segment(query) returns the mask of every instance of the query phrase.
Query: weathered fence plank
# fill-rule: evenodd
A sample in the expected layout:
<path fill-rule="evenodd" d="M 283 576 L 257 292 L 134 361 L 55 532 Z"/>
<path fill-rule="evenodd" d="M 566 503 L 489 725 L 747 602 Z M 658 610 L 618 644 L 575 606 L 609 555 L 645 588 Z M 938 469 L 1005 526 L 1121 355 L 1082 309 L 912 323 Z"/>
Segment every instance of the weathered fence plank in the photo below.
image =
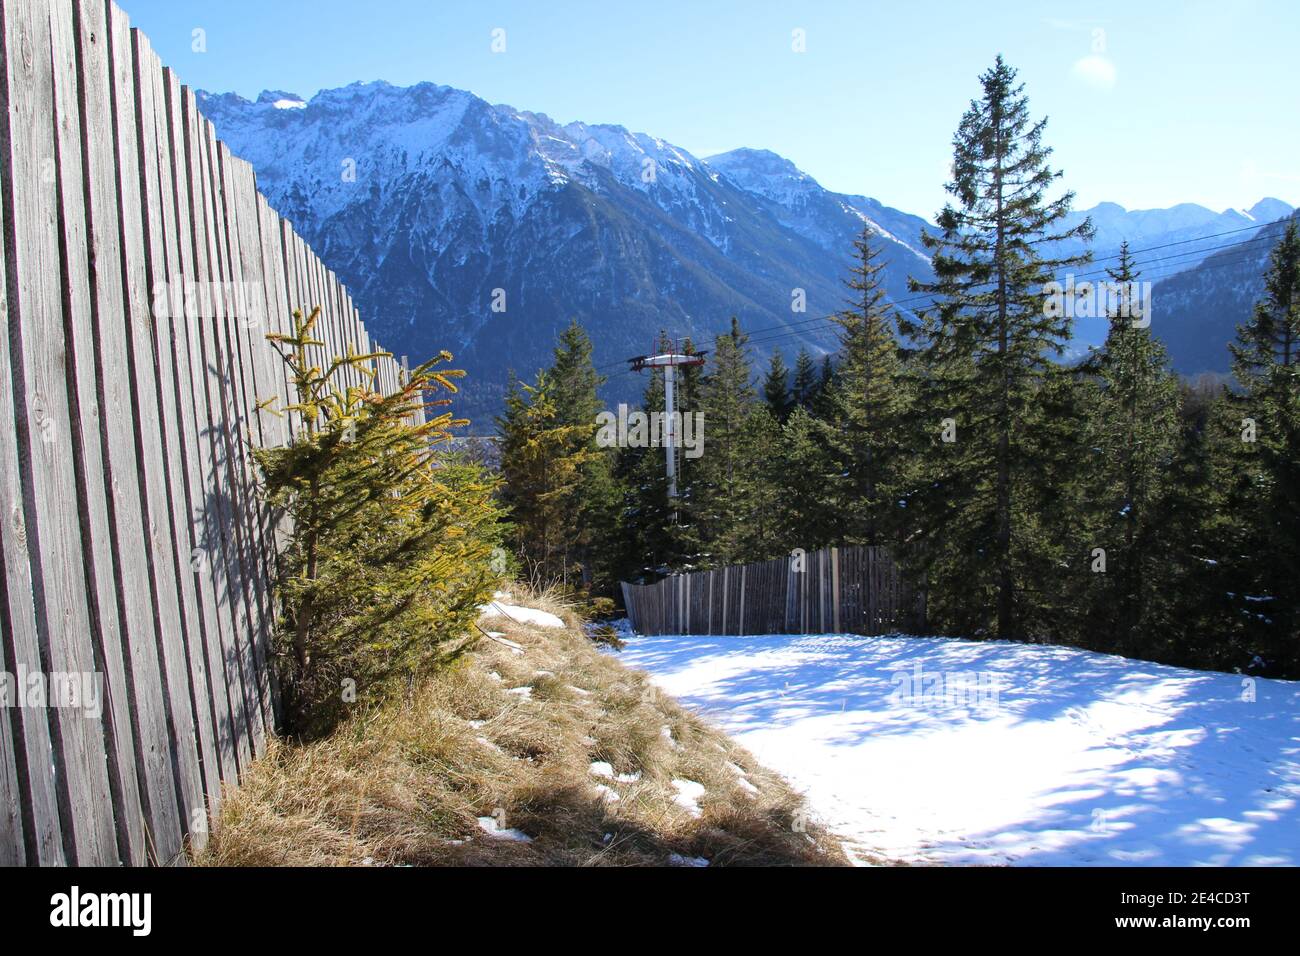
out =
<path fill-rule="evenodd" d="M 204 790 L 191 689 L 192 676 L 186 647 L 193 616 L 193 601 L 187 608 L 183 584 L 188 563 L 181 554 L 188 530 L 177 526 L 186 501 L 182 474 L 174 450 L 183 446 L 174 397 L 184 385 L 175 377 L 173 329 L 184 320 L 170 315 L 170 309 L 159 309 L 149 318 L 159 417 L 150 424 L 161 436 L 159 477 L 165 494 L 166 510 L 157 512 L 155 535 L 158 551 L 155 566 L 160 662 L 162 670 L 176 788 L 182 829 L 205 810 Z M 180 261 L 174 198 L 173 165 L 166 139 L 167 127 L 162 90 L 161 63 L 143 34 L 133 29 L 141 167 L 145 182 L 145 205 L 148 211 L 145 247 L 150 267 L 150 289 L 157 303 L 160 291 L 168 292 L 184 282 Z M 164 860 L 177 855 L 182 847 L 160 844 L 157 851 Z"/>

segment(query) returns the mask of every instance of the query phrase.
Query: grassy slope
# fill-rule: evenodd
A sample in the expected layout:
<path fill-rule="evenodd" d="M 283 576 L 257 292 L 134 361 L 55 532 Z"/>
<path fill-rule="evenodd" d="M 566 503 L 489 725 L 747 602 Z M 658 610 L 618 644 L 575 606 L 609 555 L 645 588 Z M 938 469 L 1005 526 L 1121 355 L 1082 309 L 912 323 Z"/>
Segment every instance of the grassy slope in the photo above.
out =
<path fill-rule="evenodd" d="M 572 614 L 541 599 L 524 602 L 562 614 L 569 626 L 562 630 L 521 624 L 496 615 L 483 623 L 522 647 L 522 653 L 486 638 L 459 663 L 419 686 L 402 703 L 355 716 L 330 739 L 304 746 L 275 741 L 237 789 L 228 792 L 213 837 L 196 862 L 218 865 L 664 865 L 672 855 L 707 858 L 712 865 L 843 865 L 839 844 L 806 816 L 801 798 L 732 741 L 651 687 L 643 675 L 596 651 Z M 705 786 L 698 819 L 675 801 L 674 779 L 695 781 Z M 526 844 L 487 835 L 477 820 L 489 816 L 534 838 Z M 591 774 L 592 761 L 606 761 L 618 775 L 640 774 L 638 781 L 620 782 Z M 529 686 L 532 696 L 508 693 L 508 689 Z M 619 799 L 597 789 L 604 783 Z"/>

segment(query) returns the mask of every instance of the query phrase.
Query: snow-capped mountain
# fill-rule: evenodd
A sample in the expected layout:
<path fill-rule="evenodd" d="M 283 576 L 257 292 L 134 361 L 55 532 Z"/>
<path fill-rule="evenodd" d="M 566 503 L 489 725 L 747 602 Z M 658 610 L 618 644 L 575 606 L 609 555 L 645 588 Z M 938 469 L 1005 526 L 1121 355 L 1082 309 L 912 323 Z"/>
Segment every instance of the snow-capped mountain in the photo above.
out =
<path fill-rule="evenodd" d="M 1231 237 L 1236 242 L 1209 255 L 1195 265 L 1156 283 L 1152 291 L 1152 330 L 1165 342 L 1174 370 L 1190 377 L 1205 372 L 1228 373 L 1231 367 L 1228 344 L 1235 339 L 1237 326 L 1248 322 L 1254 305 L 1264 294 L 1263 276 L 1268 267 L 1271 251 L 1285 229 L 1286 217 L 1265 225 L 1260 231 Z M 1272 206 L 1260 214 L 1266 215 L 1278 209 Z"/>
<path fill-rule="evenodd" d="M 1185 203 L 1164 209 L 1127 210 L 1119 204 L 1107 202 L 1069 214 L 1066 223 L 1072 225 L 1089 218 L 1096 232 L 1091 247 L 1094 262 L 1071 270 L 1077 275 L 1103 280 L 1106 270 L 1116 266 L 1121 243 L 1127 239 L 1142 279 L 1155 283 L 1192 269 L 1220 251 L 1247 248 L 1263 227 L 1293 211 L 1289 205 L 1277 199 L 1263 199 L 1248 210 L 1228 209 L 1218 212 L 1197 204 Z M 1077 320 L 1074 330 L 1076 350 L 1102 343 L 1109 323 L 1098 317 Z M 1085 251 L 1083 242 L 1062 243 L 1059 251 L 1073 255 Z M 1219 364 L 1227 365 L 1226 348 Z M 1177 302 L 1178 309 L 1194 305 Z M 1217 364 L 1206 368 L 1218 370 Z"/>
<path fill-rule="evenodd" d="M 233 94 L 200 94 L 200 106 L 232 149 L 254 165 L 262 191 L 349 287 L 380 342 L 415 360 L 447 347 L 471 376 L 460 406 L 479 417 L 495 412 L 510 369 L 527 378 L 548 361 L 556 332 L 575 317 L 591 332 L 601 366 L 649 350 L 659 330 L 707 344 L 736 314 L 749 329 L 764 329 L 756 351 L 830 348 L 834 342 L 833 324 L 817 318 L 842 307 L 853 236 L 866 225 L 882 239 L 892 295 L 905 297 L 907 275 L 928 276 L 928 264 L 916 241 L 923 221 L 864 197 L 833 194 L 778 156 L 744 149 L 705 161 L 658 138 L 611 125 L 558 124 L 547 116 L 489 104 L 470 93 L 428 83 L 402 89 L 377 81 L 321 92 L 307 101 L 289 92 L 267 91 L 253 103 Z M 634 394 L 641 384 L 624 374 L 610 384 L 615 394 Z"/>
<path fill-rule="evenodd" d="M 545 115 L 488 103 L 471 93 L 427 82 L 404 89 L 376 81 L 322 91 L 309 99 L 284 91 L 265 91 L 253 102 L 234 94 L 199 94 L 200 106 L 232 149 L 255 166 L 259 187 L 348 286 L 380 343 L 416 362 L 445 347 L 470 374 L 457 409 L 476 419 L 475 432 L 489 432 L 511 369 L 526 379 L 549 360 L 556 333 L 574 317 L 592 334 L 597 365 L 612 367 L 607 398 L 633 398 L 643 383 L 618 369 L 619 360 L 649 350 L 660 329 L 707 347 L 736 314 L 753 336 L 759 362 L 776 346 L 790 354 L 805 344 L 816 353 L 835 346 L 834 325 L 821 318 L 843 306 L 853 238 L 865 227 L 878 237 L 888 292 L 895 301 L 911 302 L 907 278 L 930 279 L 929 261 L 918 238 L 927 221 L 864 196 L 830 192 L 791 162 L 764 149 L 741 149 L 702 159 L 663 140 L 614 125 L 560 124 Z M 1194 267 L 1226 243 L 1239 242 L 1292 208 L 1268 198 L 1246 211 L 1217 212 L 1192 204 L 1134 212 L 1109 202 L 1072 214 L 1074 222 L 1090 216 L 1096 229 L 1093 265 L 1078 268 L 1098 277 L 1127 238 L 1147 279 L 1156 280 Z M 1073 355 L 1104 338 L 1106 322 L 1080 319 Z M 1199 307 L 1170 293 L 1166 304 L 1187 311 Z"/>

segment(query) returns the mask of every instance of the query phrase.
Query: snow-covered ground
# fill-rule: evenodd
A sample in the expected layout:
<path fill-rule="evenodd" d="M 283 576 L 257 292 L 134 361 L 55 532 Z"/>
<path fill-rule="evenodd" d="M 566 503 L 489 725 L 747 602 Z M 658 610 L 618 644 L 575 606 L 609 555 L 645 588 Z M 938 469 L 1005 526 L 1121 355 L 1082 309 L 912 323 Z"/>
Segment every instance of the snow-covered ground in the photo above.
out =
<path fill-rule="evenodd" d="M 844 636 L 630 637 L 620 659 L 650 672 L 656 684 L 719 724 L 764 762 L 806 792 L 815 813 L 859 851 L 912 862 L 1041 865 L 1300 865 L 1300 683 L 1182 669 L 1062 647 L 933 638 Z"/>

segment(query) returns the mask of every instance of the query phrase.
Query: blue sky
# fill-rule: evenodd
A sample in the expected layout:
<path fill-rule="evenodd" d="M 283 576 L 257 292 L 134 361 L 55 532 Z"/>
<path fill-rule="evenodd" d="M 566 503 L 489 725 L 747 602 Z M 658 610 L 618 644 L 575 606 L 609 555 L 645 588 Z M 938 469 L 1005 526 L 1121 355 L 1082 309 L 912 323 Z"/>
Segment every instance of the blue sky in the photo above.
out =
<path fill-rule="evenodd" d="M 999 51 L 1022 72 L 1034 114 L 1050 116 L 1047 138 L 1082 208 L 1107 199 L 1137 209 L 1194 201 L 1217 209 L 1248 206 L 1266 195 L 1300 206 L 1300 8 L 1296 0 L 1045 3 L 1017 2 L 741 2 L 737 0 L 530 3 L 459 0 L 117 0 L 183 80 L 194 87 L 255 97 L 262 89 L 281 89 L 309 97 L 320 89 L 380 78 L 401 86 L 427 80 L 471 91 L 490 101 L 545 113 L 560 121 L 611 122 L 660 136 L 701 156 L 741 146 L 768 148 L 789 158 L 830 189 L 865 194 L 928 218 L 941 206 L 952 133 L 984 70 Z M 504 29 L 505 51 L 493 53 L 493 30 Z M 194 52 L 194 30 L 203 30 L 206 52 Z M 801 30 L 805 51 L 794 51 Z"/>

